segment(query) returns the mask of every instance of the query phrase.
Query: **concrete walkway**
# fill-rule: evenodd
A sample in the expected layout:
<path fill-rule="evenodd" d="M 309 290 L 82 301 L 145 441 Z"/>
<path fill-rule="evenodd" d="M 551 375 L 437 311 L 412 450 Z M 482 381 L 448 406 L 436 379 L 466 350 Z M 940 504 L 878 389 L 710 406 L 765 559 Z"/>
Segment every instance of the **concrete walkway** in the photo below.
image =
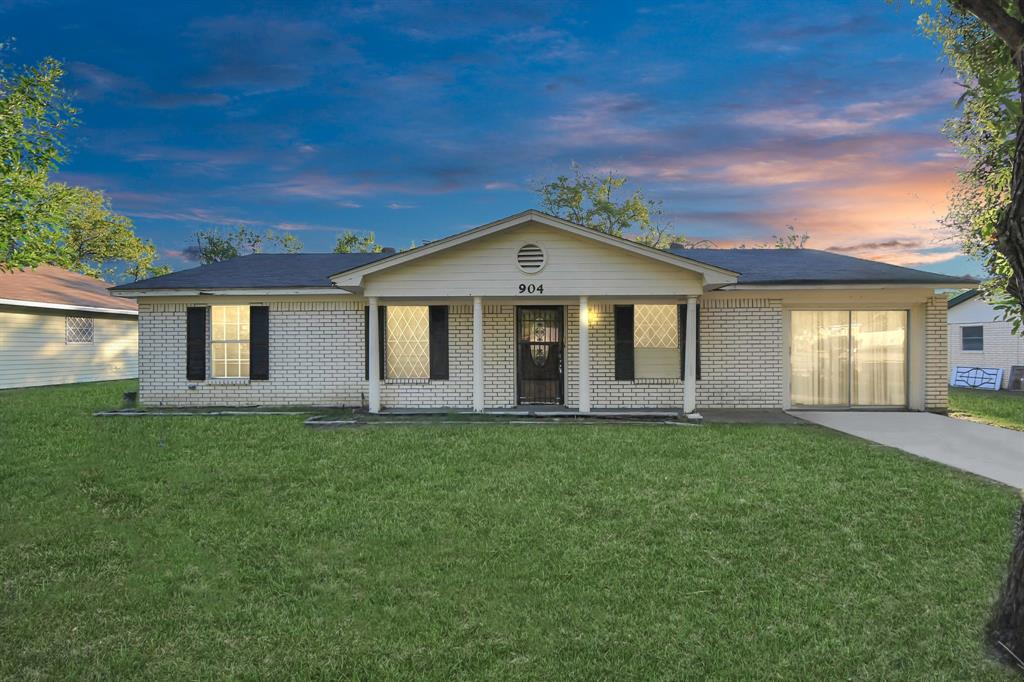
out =
<path fill-rule="evenodd" d="M 1024 488 L 1024 432 L 1005 429 L 928 413 L 906 412 L 865 412 L 793 411 L 792 414 L 808 421 L 914 454 L 1018 488 Z"/>

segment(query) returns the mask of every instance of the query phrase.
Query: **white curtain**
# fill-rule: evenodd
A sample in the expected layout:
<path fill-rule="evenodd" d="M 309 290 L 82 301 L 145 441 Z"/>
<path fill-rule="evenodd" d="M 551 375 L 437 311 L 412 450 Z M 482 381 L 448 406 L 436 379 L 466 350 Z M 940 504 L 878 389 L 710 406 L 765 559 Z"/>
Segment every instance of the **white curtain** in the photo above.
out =
<path fill-rule="evenodd" d="M 851 317 L 851 336 L 853 348 L 851 404 L 865 406 L 902 406 L 906 404 L 906 352 L 907 318 L 906 311 L 853 311 Z"/>
<path fill-rule="evenodd" d="M 849 311 L 793 311 L 791 319 L 791 401 L 794 406 L 847 406 L 849 399 Z"/>

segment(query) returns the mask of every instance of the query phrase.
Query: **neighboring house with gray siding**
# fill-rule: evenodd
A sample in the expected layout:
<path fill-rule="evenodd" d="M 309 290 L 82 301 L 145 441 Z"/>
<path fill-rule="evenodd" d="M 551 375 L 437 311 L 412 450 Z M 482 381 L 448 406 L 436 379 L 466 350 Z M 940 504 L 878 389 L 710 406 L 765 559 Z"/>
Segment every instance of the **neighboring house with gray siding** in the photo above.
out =
<path fill-rule="evenodd" d="M 97 279 L 44 264 L 36 268 L 0 273 L 0 389 L 131 378 L 138 375 L 137 350 L 137 307 L 134 301 L 112 297 L 108 291 L 109 284 Z"/>
<path fill-rule="evenodd" d="M 949 364 L 950 372 L 955 367 L 972 367 L 1002 369 L 1003 373 L 1001 388 L 1006 390 L 1010 376 L 1010 368 L 1014 366 L 1024 366 L 1024 334 L 1013 334 L 1011 323 L 1003 318 L 1002 314 L 985 301 L 978 290 L 969 290 L 949 300 L 948 306 Z"/>
<path fill-rule="evenodd" d="M 885 407 L 945 411 L 947 394 L 946 299 L 935 290 L 977 285 L 972 281 L 812 250 L 654 249 L 530 210 L 397 254 L 255 254 L 114 288 L 114 295 L 138 300 L 140 327 L 140 400 L 149 405 L 251 405 L 312 404 L 366 406 L 372 413 L 394 408 L 447 408 L 481 411 L 528 405 L 557 405 L 583 413 L 610 408 L 671 408 L 690 413 L 702 408 Z"/>

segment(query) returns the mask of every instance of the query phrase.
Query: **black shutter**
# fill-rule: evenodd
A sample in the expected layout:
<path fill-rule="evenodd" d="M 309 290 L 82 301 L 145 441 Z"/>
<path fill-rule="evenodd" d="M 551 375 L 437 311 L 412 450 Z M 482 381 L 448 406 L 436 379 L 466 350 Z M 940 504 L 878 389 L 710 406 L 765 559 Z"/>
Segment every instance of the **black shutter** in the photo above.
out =
<path fill-rule="evenodd" d="M 448 305 L 429 306 L 429 374 L 431 380 L 449 380 L 448 317 Z"/>
<path fill-rule="evenodd" d="M 379 376 L 383 380 L 385 376 L 386 316 L 386 306 L 378 306 L 379 364 L 380 369 Z M 364 306 L 364 371 L 365 379 L 369 381 L 369 359 L 371 355 L 369 344 L 369 306 Z"/>
<path fill-rule="evenodd" d="M 634 308 L 630 305 L 616 305 L 614 309 L 615 357 L 615 380 L 622 381 L 632 381 L 635 377 L 634 348 Z"/>
<path fill-rule="evenodd" d="M 687 304 L 682 304 L 678 306 L 680 350 L 680 359 L 681 363 L 680 372 L 680 377 L 685 380 L 686 342 L 685 342 L 687 331 Z M 695 313 L 696 323 L 696 372 L 696 380 L 701 380 L 701 351 L 700 320 L 701 312 L 700 305 L 697 304 Z"/>
<path fill-rule="evenodd" d="M 250 306 L 250 380 L 269 380 L 269 306 Z"/>
<path fill-rule="evenodd" d="M 201 381 L 206 379 L 206 329 L 207 307 L 187 307 L 186 350 L 186 379 Z"/>

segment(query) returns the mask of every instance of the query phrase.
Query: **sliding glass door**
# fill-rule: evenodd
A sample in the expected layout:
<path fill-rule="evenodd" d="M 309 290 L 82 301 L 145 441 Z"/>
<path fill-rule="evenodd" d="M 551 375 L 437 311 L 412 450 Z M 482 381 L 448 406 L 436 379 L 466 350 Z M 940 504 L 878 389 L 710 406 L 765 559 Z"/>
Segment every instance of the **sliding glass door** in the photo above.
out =
<path fill-rule="evenodd" d="M 907 311 L 791 311 L 791 365 L 790 374 L 791 404 L 795 407 L 844 407 L 853 406 L 900 407 L 906 405 Z"/>

